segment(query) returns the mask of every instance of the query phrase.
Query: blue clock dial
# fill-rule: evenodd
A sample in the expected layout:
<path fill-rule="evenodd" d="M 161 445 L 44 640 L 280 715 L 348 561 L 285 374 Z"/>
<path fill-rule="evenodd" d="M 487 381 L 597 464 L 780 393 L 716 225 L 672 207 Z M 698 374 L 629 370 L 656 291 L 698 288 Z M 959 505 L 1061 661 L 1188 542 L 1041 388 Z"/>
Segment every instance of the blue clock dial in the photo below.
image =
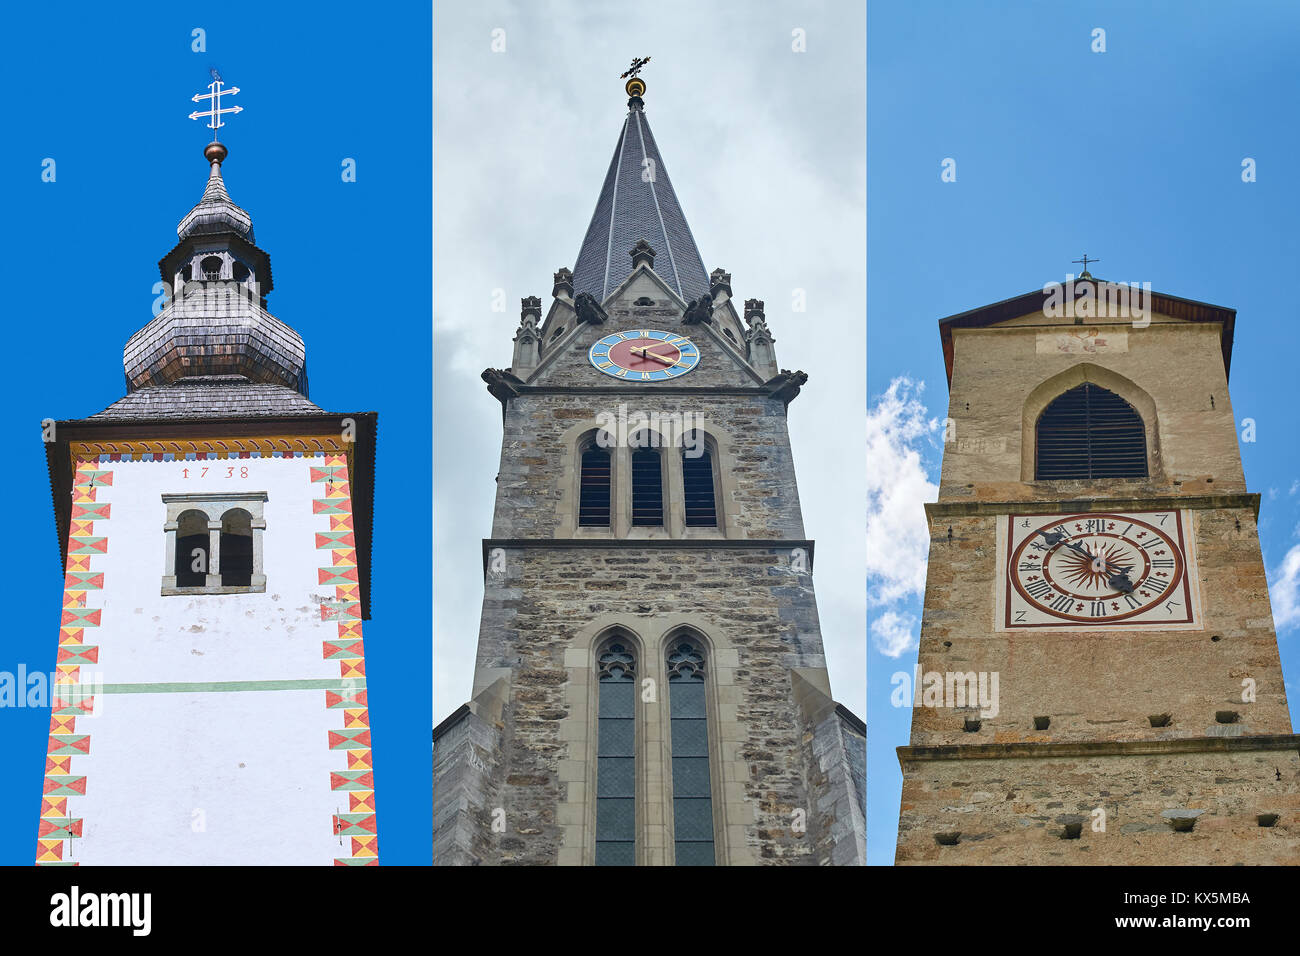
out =
<path fill-rule="evenodd" d="M 627 381 L 644 382 L 661 382 L 679 378 L 694 369 L 700 360 L 699 350 L 686 336 L 655 329 L 632 329 L 607 335 L 594 344 L 589 351 L 589 360 L 594 367 L 605 374 Z"/>

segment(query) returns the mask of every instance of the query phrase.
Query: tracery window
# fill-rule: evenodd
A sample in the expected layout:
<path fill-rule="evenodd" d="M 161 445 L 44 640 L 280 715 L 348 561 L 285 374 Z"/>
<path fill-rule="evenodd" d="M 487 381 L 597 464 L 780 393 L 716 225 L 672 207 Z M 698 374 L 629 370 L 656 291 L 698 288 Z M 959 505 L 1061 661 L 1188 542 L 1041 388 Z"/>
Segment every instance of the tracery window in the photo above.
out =
<path fill-rule="evenodd" d="M 598 680 L 595 865 L 636 865 L 635 743 L 636 663 L 631 644 L 617 635 L 607 642 L 597 658 Z"/>
<path fill-rule="evenodd" d="M 670 716 L 675 865 L 715 865 L 713 815 L 708 747 L 709 737 L 706 694 L 705 659 L 701 645 L 689 636 L 672 640 L 667 653 Z"/>

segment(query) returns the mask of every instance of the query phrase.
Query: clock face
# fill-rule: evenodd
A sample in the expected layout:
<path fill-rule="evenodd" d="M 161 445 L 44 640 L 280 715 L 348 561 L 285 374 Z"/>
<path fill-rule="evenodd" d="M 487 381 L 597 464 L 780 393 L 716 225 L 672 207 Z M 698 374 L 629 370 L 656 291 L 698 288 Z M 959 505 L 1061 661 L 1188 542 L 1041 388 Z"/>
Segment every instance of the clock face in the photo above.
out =
<path fill-rule="evenodd" d="M 591 347 L 588 355 L 593 366 L 608 375 L 629 381 L 663 381 L 678 378 L 692 370 L 699 362 L 700 354 L 696 346 L 686 337 L 659 330 L 641 329 L 613 333 L 602 338 Z"/>
<path fill-rule="evenodd" d="M 1188 512 L 1175 510 L 1159 512 L 1089 513 L 1070 515 L 1010 515 L 999 521 L 998 538 L 1000 573 L 997 630 L 1031 628 L 1063 630 L 1104 629 L 1132 630 L 1200 628 L 1198 588 Z"/>

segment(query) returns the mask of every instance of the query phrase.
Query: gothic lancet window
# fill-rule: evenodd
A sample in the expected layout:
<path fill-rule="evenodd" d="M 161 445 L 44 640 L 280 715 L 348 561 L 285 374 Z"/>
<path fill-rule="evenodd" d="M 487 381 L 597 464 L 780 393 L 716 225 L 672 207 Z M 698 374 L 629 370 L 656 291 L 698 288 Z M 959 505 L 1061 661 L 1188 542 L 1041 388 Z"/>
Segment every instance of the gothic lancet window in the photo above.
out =
<path fill-rule="evenodd" d="M 1050 480 L 1147 477 L 1148 469 L 1145 429 L 1141 416 L 1131 405 L 1118 395 L 1094 384 L 1085 383 L 1060 395 L 1048 405 L 1039 418 L 1036 428 L 1036 480 Z"/>
<path fill-rule="evenodd" d="M 717 527 L 717 515 L 713 461 L 711 450 L 703 434 L 696 432 L 688 436 L 688 440 L 683 443 L 682 462 L 685 525 L 689 527 Z"/>
<path fill-rule="evenodd" d="M 593 439 L 580 454 L 579 522 L 579 526 L 609 527 L 611 515 L 611 456 L 609 450 Z"/>
<path fill-rule="evenodd" d="M 632 490 L 632 526 L 660 526 L 664 525 L 663 480 L 661 457 L 658 447 L 635 447 L 631 454 Z"/>
<path fill-rule="evenodd" d="M 677 865 L 715 865 L 714 835 L 708 747 L 708 725 L 706 703 L 705 661 L 701 646 L 690 637 L 673 640 L 668 647 L 667 666 L 669 685 L 675 860 Z"/>
<path fill-rule="evenodd" d="M 635 658 L 630 644 L 616 636 L 606 643 L 598 657 L 598 678 L 595 865 L 635 865 L 635 707 L 636 697 Z"/>

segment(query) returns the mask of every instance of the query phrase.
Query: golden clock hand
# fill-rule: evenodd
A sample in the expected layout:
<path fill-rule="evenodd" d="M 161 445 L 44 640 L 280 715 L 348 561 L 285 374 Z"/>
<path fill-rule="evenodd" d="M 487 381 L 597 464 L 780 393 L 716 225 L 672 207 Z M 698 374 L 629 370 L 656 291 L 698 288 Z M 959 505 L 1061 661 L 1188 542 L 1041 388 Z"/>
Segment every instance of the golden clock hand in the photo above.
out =
<path fill-rule="evenodd" d="M 664 364 L 671 365 L 676 364 L 676 360 L 669 359 L 657 353 L 650 352 L 647 347 L 640 349 L 633 347 L 629 350 L 635 353 L 639 353 L 645 358 L 650 359 L 654 359 Z"/>

